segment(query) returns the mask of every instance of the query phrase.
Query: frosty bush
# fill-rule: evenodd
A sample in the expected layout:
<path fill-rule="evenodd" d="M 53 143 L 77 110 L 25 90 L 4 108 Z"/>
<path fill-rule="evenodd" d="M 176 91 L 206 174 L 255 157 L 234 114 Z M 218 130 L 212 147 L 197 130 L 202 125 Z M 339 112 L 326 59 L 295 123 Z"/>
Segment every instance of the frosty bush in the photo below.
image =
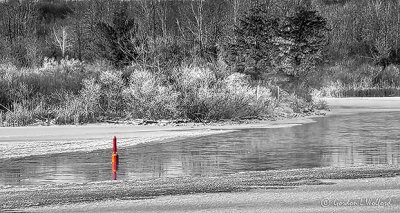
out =
<path fill-rule="evenodd" d="M 75 124 L 83 122 L 91 122 L 95 121 L 100 112 L 99 102 L 101 93 L 100 85 L 95 82 L 95 79 L 91 78 L 92 79 L 85 79 L 83 82 L 83 88 L 77 96 L 73 94 L 68 92 L 64 93 L 63 100 L 59 106 L 55 107 L 54 111 L 56 123 L 64 124 L 75 123 Z"/>
<path fill-rule="evenodd" d="M 145 70 L 138 70 L 133 73 L 130 77 L 130 81 L 128 86 L 123 92 L 124 99 L 127 105 L 127 112 L 131 117 L 136 118 L 159 119 L 175 118 L 178 114 L 177 108 L 178 102 L 177 98 L 178 98 L 179 93 L 173 91 L 171 87 L 161 85 L 153 74 Z"/>
<path fill-rule="evenodd" d="M 101 93 L 102 91 L 101 100 L 101 104 L 106 114 L 111 115 L 116 115 L 121 116 L 124 108 L 123 97 L 122 93 L 124 88 L 124 83 L 122 77 L 122 71 L 108 70 L 101 73 L 100 75 Z"/>
<path fill-rule="evenodd" d="M 270 90 L 264 87 L 260 87 L 257 95 L 257 88 L 250 87 L 249 77 L 243 74 L 236 73 L 230 75 L 225 78 L 217 79 L 215 73 L 208 68 L 192 67 L 184 67 L 176 87 L 182 89 L 181 104 L 184 115 L 190 119 L 197 120 L 212 120 L 260 116 L 264 115 L 270 109 L 271 95 Z"/>

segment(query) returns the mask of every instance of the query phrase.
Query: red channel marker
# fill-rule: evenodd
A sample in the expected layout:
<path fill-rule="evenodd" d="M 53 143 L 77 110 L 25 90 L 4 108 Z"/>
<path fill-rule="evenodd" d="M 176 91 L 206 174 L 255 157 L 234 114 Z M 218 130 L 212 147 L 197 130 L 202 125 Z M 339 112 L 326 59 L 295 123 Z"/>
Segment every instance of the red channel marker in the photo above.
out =
<path fill-rule="evenodd" d="M 115 180 L 117 179 L 117 173 L 119 161 L 119 158 L 117 152 L 117 140 L 115 136 L 114 136 L 113 140 L 112 157 L 112 179 Z"/>

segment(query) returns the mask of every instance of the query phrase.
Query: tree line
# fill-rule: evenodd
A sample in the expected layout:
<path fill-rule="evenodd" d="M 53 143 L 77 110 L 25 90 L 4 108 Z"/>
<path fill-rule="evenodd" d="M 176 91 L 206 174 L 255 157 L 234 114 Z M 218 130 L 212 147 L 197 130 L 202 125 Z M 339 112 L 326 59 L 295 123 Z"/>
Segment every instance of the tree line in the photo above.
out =
<path fill-rule="evenodd" d="M 318 12 L 327 22 L 327 26 L 332 30 L 327 33 L 330 43 L 324 56 L 332 62 L 348 57 L 358 57 L 379 62 L 383 65 L 394 62 L 399 62 L 400 16 L 398 12 L 400 8 L 399 2 L 395 0 L 363 0 L 359 1 L 341 0 L 317 0 L 313 1 L 301 0 L 261 0 L 257 1 L 239 0 L 214 0 L 182 1 L 154 0 L 120 1 L 111 0 L 105 1 L 96 0 L 78 1 L 44 0 L 40 1 L 28 0 L 24 1 L 8 0 L 1 3 L 0 12 L 0 54 L 3 61 L 11 61 L 21 66 L 37 66 L 42 62 L 44 57 L 57 58 L 69 57 L 87 61 L 92 61 L 105 58 L 104 53 L 112 49 L 114 56 L 107 57 L 127 57 L 116 62 L 124 64 L 135 61 L 158 63 L 161 59 L 160 50 L 155 50 L 163 47 L 178 60 L 193 55 L 210 60 L 214 60 L 225 51 L 226 43 L 235 39 L 234 33 L 235 27 L 255 4 L 264 5 L 266 14 L 276 17 L 285 17 L 296 7 L 302 6 Z M 100 41 L 114 39 L 118 44 L 105 44 Z M 114 49 L 117 45 L 119 50 Z"/>
<path fill-rule="evenodd" d="M 380 84 L 383 75 L 382 71 L 391 64 L 400 64 L 400 2 L 395 0 L 259 0 L 198 0 L 194 1 L 176 0 L 143 0 L 131 1 L 109 0 L 64 1 L 60 0 L 28 0 L 24 1 L 8 0 L 0 3 L 0 62 L 4 64 L 10 63 L 18 67 L 39 68 L 48 57 L 57 60 L 71 58 L 90 63 L 106 61 L 118 69 L 133 65 L 153 72 L 167 75 L 182 64 L 215 63 L 220 60 L 226 62 L 230 71 L 248 74 L 259 83 L 267 81 L 278 85 L 291 92 L 299 91 L 300 86 L 307 95 L 311 87 L 322 86 L 323 78 L 332 75 L 323 67 L 347 66 L 346 73 L 363 64 L 371 64 L 382 67 L 381 71 L 370 75 L 374 84 Z M 335 75 L 343 81 L 359 75 L 348 76 L 340 72 Z"/>

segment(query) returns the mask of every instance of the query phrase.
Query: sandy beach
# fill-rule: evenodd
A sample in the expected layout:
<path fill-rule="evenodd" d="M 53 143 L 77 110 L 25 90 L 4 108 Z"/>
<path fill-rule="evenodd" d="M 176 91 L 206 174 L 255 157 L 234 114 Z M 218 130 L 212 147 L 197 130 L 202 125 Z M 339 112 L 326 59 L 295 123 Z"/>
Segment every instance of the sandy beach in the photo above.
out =
<path fill-rule="evenodd" d="M 400 187 L 396 184 L 400 170 L 398 166 L 372 167 L 302 169 L 296 170 L 241 173 L 224 177 L 192 178 L 166 178 L 111 182 L 111 181 L 82 184 L 69 184 L 46 186 L 0 186 L 0 209 L 23 209 L 23 211 L 50 212 L 107 212 L 111 211 L 122 212 L 130 212 L 133 208 L 151 212 L 163 211 L 178 212 L 192 211 L 231 212 L 264 212 L 266 208 L 270 212 L 317 212 L 354 211 L 376 212 L 376 208 L 364 205 L 357 209 L 350 206 L 321 206 L 321 199 L 387 198 L 393 195 L 389 208 L 382 208 L 378 211 L 391 212 L 400 212 Z M 161 140 L 217 134 L 244 128 L 283 128 L 315 121 L 311 117 L 272 121 L 265 121 L 249 124 L 238 124 L 219 126 L 139 126 L 99 124 L 94 125 L 74 126 L 0 128 L 0 150 L 1 158 L 12 158 L 30 155 L 69 152 L 74 151 L 91 151 L 97 149 L 110 149 L 112 135 L 116 135 L 120 141 L 120 147 L 131 146 L 139 143 L 156 142 Z M 332 116 L 353 113 L 395 111 L 400 111 L 400 98 L 326 98 L 331 110 L 327 116 Z"/>

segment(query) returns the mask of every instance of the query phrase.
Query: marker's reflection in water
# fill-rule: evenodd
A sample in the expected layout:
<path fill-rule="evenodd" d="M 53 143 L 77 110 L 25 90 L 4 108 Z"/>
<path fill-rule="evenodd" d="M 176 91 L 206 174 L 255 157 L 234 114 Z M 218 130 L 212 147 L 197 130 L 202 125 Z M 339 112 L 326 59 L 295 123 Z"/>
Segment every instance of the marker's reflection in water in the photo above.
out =
<path fill-rule="evenodd" d="M 117 180 L 117 170 L 112 170 L 112 180 Z"/>

